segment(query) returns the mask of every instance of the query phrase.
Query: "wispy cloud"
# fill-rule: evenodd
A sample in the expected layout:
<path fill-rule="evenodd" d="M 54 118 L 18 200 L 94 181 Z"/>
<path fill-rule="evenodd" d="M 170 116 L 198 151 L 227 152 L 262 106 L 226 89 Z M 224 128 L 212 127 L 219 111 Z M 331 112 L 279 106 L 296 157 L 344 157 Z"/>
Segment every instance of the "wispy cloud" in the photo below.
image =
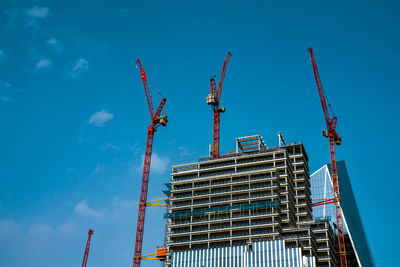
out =
<path fill-rule="evenodd" d="M 159 174 L 164 174 L 167 168 L 170 163 L 170 159 L 167 157 L 162 157 L 160 156 L 156 153 L 155 152 L 152 156 L 151 163 L 151 169 L 154 173 Z"/>
<path fill-rule="evenodd" d="M 101 151 L 105 151 L 110 149 L 113 150 L 118 151 L 120 150 L 120 146 L 118 146 L 112 143 L 107 143 L 103 145 L 100 148 Z"/>
<path fill-rule="evenodd" d="M 33 262 L 38 263 L 35 265 L 44 267 L 51 266 L 55 261 L 46 256 L 53 255 L 64 257 L 63 261 L 63 265 L 68 266 L 73 266 L 73 260 L 63 256 L 68 256 L 68 252 L 79 242 L 86 242 L 87 234 L 88 229 L 93 227 L 95 232 L 95 240 L 102 240 L 105 247 L 113 251 L 113 255 L 117 254 L 121 249 L 119 244 L 129 244 L 131 238 L 125 234 L 132 230 L 132 223 L 136 218 L 136 213 L 132 212 L 137 210 L 138 204 L 138 197 L 136 195 L 129 199 L 122 199 L 118 197 L 107 198 L 102 204 L 105 208 L 93 211 L 93 207 L 90 207 L 91 212 L 87 212 L 88 208 L 77 208 L 78 211 L 74 212 L 74 207 L 79 206 L 78 200 L 68 213 L 61 209 L 55 216 L 45 212 L 42 214 L 37 214 L 33 222 L 27 218 L 22 218 L 17 221 L 12 218 L 0 218 L 0 255 L 0 266 L 10 266 L 9 262 L 14 266 L 28 265 Z M 153 233 L 149 233 L 151 238 L 156 238 L 162 235 L 163 227 L 155 227 Z M 19 251 L 23 251 L 25 256 L 21 257 Z M 162 215 L 158 214 L 156 219 L 160 219 Z M 115 262 L 115 259 L 111 259 L 110 262 Z M 149 218 L 153 215 L 148 214 Z M 110 259 L 105 258 L 106 262 Z M 56 223 L 53 221 L 60 221 Z"/>
<path fill-rule="evenodd" d="M 17 88 L 13 87 L 13 85 L 7 82 L 3 81 L 0 80 L 0 103 L 14 103 L 16 102 L 16 98 L 18 98 L 18 94 L 30 93 L 32 91 L 28 89 Z"/>
<path fill-rule="evenodd" d="M 85 200 L 84 201 L 77 203 L 74 209 L 74 213 L 80 215 L 88 217 L 99 218 L 103 216 L 103 213 L 99 211 L 97 211 L 93 209 L 88 206 Z"/>
<path fill-rule="evenodd" d="M 105 166 L 102 164 L 97 164 L 95 170 L 91 173 L 93 174 L 97 174 L 101 172 L 105 171 Z"/>
<path fill-rule="evenodd" d="M 38 224 L 34 224 L 29 228 L 28 233 L 29 236 L 34 238 L 38 240 L 39 241 L 44 241 L 49 238 L 52 232 L 52 228 L 48 225 L 43 223 L 36 223 Z"/>
<path fill-rule="evenodd" d="M 122 200 L 118 197 L 114 197 L 111 202 L 111 205 L 114 207 L 120 208 L 131 209 L 132 207 L 136 207 L 138 205 L 138 201 L 134 200 Z"/>
<path fill-rule="evenodd" d="M 0 93 L 2 93 L 0 96 L 0 103 L 14 103 L 16 102 L 14 98 L 8 95 L 12 93 L 12 85 L 9 83 L 2 81 L 0 81 Z"/>
<path fill-rule="evenodd" d="M 16 102 L 14 98 L 4 95 L 0 95 L 0 102 L 3 103 L 14 103 Z"/>
<path fill-rule="evenodd" d="M 111 142 L 109 142 L 102 145 L 101 145 L 99 149 L 104 152 L 105 151 L 109 150 L 118 151 L 128 151 L 133 153 L 136 155 L 140 153 L 140 150 L 138 146 L 138 143 L 131 144 L 129 143 L 120 143 L 116 144 Z"/>
<path fill-rule="evenodd" d="M 80 77 L 84 74 L 89 70 L 89 61 L 83 58 L 78 58 L 78 59 L 72 62 L 67 72 L 67 76 L 72 79 L 76 79 Z"/>
<path fill-rule="evenodd" d="M 7 57 L 6 53 L 4 49 L 0 49 L 0 64 L 6 61 L 6 57 Z"/>
<path fill-rule="evenodd" d="M 38 29 L 39 24 L 39 20 L 42 20 L 46 18 L 50 15 L 50 8 L 46 7 L 38 6 L 32 6 L 34 7 L 24 9 L 23 12 L 25 20 L 25 26 L 32 27 Z"/>
<path fill-rule="evenodd" d="M 32 18 L 40 18 L 42 19 L 48 17 L 50 13 L 50 9 L 48 7 L 34 6 L 30 8 L 25 8 L 24 10 L 24 14 Z"/>
<path fill-rule="evenodd" d="M 112 120 L 114 116 L 114 115 L 104 110 L 102 110 L 102 111 L 94 113 L 91 117 L 88 123 L 98 127 L 104 127 L 104 124 L 108 121 Z"/>
<path fill-rule="evenodd" d="M 2 81 L 0 81 L 0 92 L 9 92 L 11 88 L 12 87 L 10 83 Z"/>
<path fill-rule="evenodd" d="M 68 236 L 76 234 L 78 230 L 78 226 L 76 222 L 72 221 L 69 221 L 62 224 L 61 224 L 56 227 L 57 231 L 58 232 L 64 235 L 66 235 Z"/>
<path fill-rule="evenodd" d="M 64 50 L 64 44 L 59 40 L 53 37 L 53 38 L 48 39 L 45 43 L 45 45 L 51 49 L 58 54 L 61 54 Z"/>
<path fill-rule="evenodd" d="M 7 235 L 15 233 L 21 231 L 21 227 L 20 227 L 19 223 L 12 219 L 0 219 L 0 235 Z"/>
<path fill-rule="evenodd" d="M 53 63 L 48 59 L 42 59 L 38 61 L 37 61 L 35 66 L 37 70 L 47 70 L 51 68 Z"/>
<path fill-rule="evenodd" d="M 152 156 L 151 160 L 150 171 L 156 174 L 164 174 L 169 165 L 171 161 L 170 158 L 166 157 L 159 156 L 157 153 L 153 153 Z M 144 155 L 142 155 L 142 159 L 141 163 L 142 164 L 137 166 L 137 171 L 140 173 L 142 171 L 144 160 Z"/>
<path fill-rule="evenodd" d="M 183 146 L 179 146 L 178 149 L 180 156 L 188 156 L 193 154 L 193 152 L 189 150 L 191 149 L 188 148 Z"/>

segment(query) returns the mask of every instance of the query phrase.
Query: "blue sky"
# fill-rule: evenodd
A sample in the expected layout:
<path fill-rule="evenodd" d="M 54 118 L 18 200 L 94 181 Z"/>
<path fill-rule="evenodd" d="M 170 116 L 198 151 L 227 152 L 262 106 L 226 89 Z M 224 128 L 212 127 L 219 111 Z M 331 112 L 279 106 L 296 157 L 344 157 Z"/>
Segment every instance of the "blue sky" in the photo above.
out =
<path fill-rule="evenodd" d="M 210 77 L 219 71 L 228 50 L 233 54 L 228 69 L 221 101 L 227 110 L 221 117 L 221 151 L 234 150 L 234 137 L 261 134 L 270 147 L 278 144 L 276 133 L 282 131 L 287 141 L 303 141 L 309 156 L 311 173 L 329 161 L 328 143 L 320 134 L 325 125 L 310 61 L 305 48 L 313 46 L 323 83 L 338 118 L 338 130 L 343 138 L 343 145 L 337 149 L 338 159 L 345 159 L 368 238 L 378 266 L 395 266 L 397 262 L 392 252 L 400 249 L 397 234 L 394 223 L 399 220 L 397 201 L 399 178 L 393 168 L 397 166 L 399 104 L 399 3 L 395 1 L 253 1 L 66 1 L 2 1 L 0 7 L 0 266 L 75 266 L 81 263 L 88 230 L 91 226 L 95 231 L 89 257 L 89 266 L 130 266 L 132 262 L 141 171 L 149 116 L 140 77 L 134 59 L 140 58 L 151 80 L 167 99 L 169 125 L 156 132 L 150 184 L 149 200 L 162 197 L 163 183 L 169 181 L 170 165 L 194 161 L 207 155 L 212 138 L 212 111 L 205 103 Z M 150 253 L 163 242 L 162 208 L 148 210 L 143 252 Z M 159 266 L 159 262 L 143 262 L 143 266 Z M 154 102 L 160 102 L 157 93 L 153 91 Z"/>

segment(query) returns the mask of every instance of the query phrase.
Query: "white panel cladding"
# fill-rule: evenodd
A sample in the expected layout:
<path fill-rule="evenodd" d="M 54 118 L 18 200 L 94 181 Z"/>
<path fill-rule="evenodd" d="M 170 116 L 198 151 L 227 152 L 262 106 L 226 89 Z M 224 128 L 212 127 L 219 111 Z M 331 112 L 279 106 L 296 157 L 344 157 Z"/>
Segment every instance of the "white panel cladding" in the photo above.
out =
<path fill-rule="evenodd" d="M 316 262 L 314 257 L 307 257 L 302 255 L 301 248 L 286 248 L 284 240 L 275 240 L 271 241 L 253 242 L 251 251 L 247 245 L 228 247 L 220 247 L 216 248 L 195 250 L 175 252 L 171 254 L 172 258 L 171 267 L 293 267 L 316 267 Z"/>
<path fill-rule="evenodd" d="M 232 247 L 229 247 L 229 265 L 227 266 L 232 267 Z"/>
<path fill-rule="evenodd" d="M 269 259 L 267 254 L 267 260 L 266 262 L 265 255 L 267 253 L 262 253 L 263 261 L 262 259 L 263 263 L 263 267 L 265 267 L 265 263 L 267 262 L 267 267 L 269 267 Z M 262 242 L 262 250 L 264 251 L 266 247 L 266 250 L 268 250 L 268 243 L 264 242 Z"/>

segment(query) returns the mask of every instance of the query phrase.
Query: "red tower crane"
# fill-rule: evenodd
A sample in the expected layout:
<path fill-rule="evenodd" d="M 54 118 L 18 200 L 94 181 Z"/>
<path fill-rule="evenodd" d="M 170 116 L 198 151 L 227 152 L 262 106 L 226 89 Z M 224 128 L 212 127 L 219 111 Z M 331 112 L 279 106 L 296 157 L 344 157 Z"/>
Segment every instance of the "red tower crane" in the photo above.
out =
<path fill-rule="evenodd" d="M 207 104 L 212 106 L 213 112 L 213 142 L 212 151 L 211 155 L 213 159 L 219 158 L 219 152 L 220 130 L 220 113 L 226 112 L 223 106 L 220 107 L 220 102 L 223 84 L 227 69 L 227 67 L 232 53 L 228 52 L 224 62 L 219 83 L 218 88 L 216 88 L 215 76 L 210 79 L 210 92 L 207 98 L 206 97 Z"/>
<path fill-rule="evenodd" d="M 134 253 L 133 267 L 139 267 L 142 259 L 141 254 L 142 250 L 143 236 L 145 216 L 147 195 L 149 179 L 150 167 L 154 134 L 157 129 L 160 125 L 166 126 L 168 121 L 165 112 L 165 108 L 166 98 L 162 98 L 160 103 L 154 115 L 153 106 L 150 90 L 147 79 L 146 73 L 139 59 L 137 59 L 137 64 L 139 68 L 141 77 L 143 84 L 147 100 L 147 102 L 150 114 L 150 124 L 147 131 L 147 138 L 143 169 L 142 178 L 141 190 L 140 195 L 138 215 L 135 246 Z"/>
<path fill-rule="evenodd" d="M 90 244 L 91 240 L 91 236 L 93 235 L 94 231 L 91 229 L 89 229 L 88 234 L 88 239 L 87 241 L 85 250 L 82 264 L 82 267 L 86 267 L 87 266 L 87 262 L 89 253 Z"/>
<path fill-rule="evenodd" d="M 333 199 L 325 199 L 321 201 L 317 202 L 313 204 L 315 206 L 328 204 L 333 203 L 335 204 L 335 210 L 336 216 L 338 237 L 339 249 L 339 254 L 341 265 L 341 267 L 347 267 L 347 262 L 345 242 L 344 235 L 344 226 L 342 214 L 340 195 L 339 183 L 339 179 L 337 171 L 337 167 L 335 145 L 341 145 L 341 137 L 336 133 L 337 120 L 336 116 L 331 117 L 329 112 L 328 105 L 330 106 L 327 100 L 322 84 L 313 52 L 311 47 L 307 49 L 310 54 L 315 78 L 326 123 L 327 127 L 327 131 L 322 131 L 323 136 L 327 137 L 329 141 L 330 152 L 331 168 L 332 179 L 333 187 Z"/>

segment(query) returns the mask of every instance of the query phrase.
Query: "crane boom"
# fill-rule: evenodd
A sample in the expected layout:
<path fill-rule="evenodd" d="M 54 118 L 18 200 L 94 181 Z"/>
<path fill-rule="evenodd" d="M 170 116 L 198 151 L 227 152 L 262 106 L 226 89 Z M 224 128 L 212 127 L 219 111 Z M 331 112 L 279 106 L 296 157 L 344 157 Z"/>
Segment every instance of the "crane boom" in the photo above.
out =
<path fill-rule="evenodd" d="M 139 59 L 137 59 L 137 63 L 139 68 L 141 77 L 143 84 L 145 92 L 149 110 L 151 119 L 153 118 L 153 106 L 152 99 L 148 83 L 146 73 Z"/>
<path fill-rule="evenodd" d="M 90 244 L 91 240 L 91 236 L 93 235 L 94 231 L 91 229 L 89 229 L 88 233 L 88 237 L 85 250 L 82 264 L 82 267 L 86 267 L 87 266 L 87 262 L 89 253 Z"/>
<path fill-rule="evenodd" d="M 347 267 L 347 260 L 345 243 L 344 234 L 344 224 L 342 214 L 340 195 L 339 183 L 339 179 L 337 171 L 336 152 L 335 148 L 335 144 L 340 145 L 341 143 L 341 139 L 336 130 L 337 117 L 335 116 L 331 118 L 329 112 L 326 98 L 326 94 L 324 92 L 312 48 L 310 46 L 307 50 L 310 54 L 315 78 L 324 114 L 327 127 L 327 133 L 323 130 L 323 135 L 329 139 L 331 167 L 333 190 L 334 197 L 333 202 L 335 205 L 335 210 L 336 216 L 338 237 L 339 249 L 339 254 L 341 265 L 341 267 Z M 322 204 L 328 204 L 332 202 L 327 202 Z"/>
<path fill-rule="evenodd" d="M 223 67 L 221 72 L 221 76 L 219 82 L 217 94 L 217 99 L 219 103 L 219 101 L 221 96 L 222 90 L 223 85 L 227 69 L 228 64 L 231 56 L 232 55 L 229 51 L 224 61 Z"/>
<path fill-rule="evenodd" d="M 137 224 L 135 246 L 134 250 L 134 254 L 133 267 L 139 267 L 141 262 L 142 257 L 141 253 L 142 251 L 143 237 L 145 217 L 147 197 L 149 179 L 150 169 L 153 141 L 154 134 L 157 128 L 161 125 L 165 127 L 168 121 L 166 115 L 161 115 L 164 110 L 166 102 L 166 98 L 162 98 L 160 103 L 157 109 L 155 114 L 153 114 L 152 98 L 150 92 L 147 81 L 146 73 L 139 59 L 137 59 L 137 63 L 139 66 L 141 77 L 143 84 L 151 117 L 150 125 L 148 125 L 146 146 L 143 169 L 142 176 L 142 180 L 139 204 Z"/>
<path fill-rule="evenodd" d="M 213 142 L 212 155 L 212 159 L 219 158 L 219 152 L 220 130 L 220 113 L 225 112 L 225 108 L 220 106 L 220 101 L 222 90 L 223 85 L 229 61 L 232 54 L 229 51 L 224 61 L 223 67 L 221 73 L 221 75 L 217 89 L 216 84 L 214 77 L 210 78 L 210 93 L 206 99 L 208 105 L 211 105 L 213 110 Z"/>

